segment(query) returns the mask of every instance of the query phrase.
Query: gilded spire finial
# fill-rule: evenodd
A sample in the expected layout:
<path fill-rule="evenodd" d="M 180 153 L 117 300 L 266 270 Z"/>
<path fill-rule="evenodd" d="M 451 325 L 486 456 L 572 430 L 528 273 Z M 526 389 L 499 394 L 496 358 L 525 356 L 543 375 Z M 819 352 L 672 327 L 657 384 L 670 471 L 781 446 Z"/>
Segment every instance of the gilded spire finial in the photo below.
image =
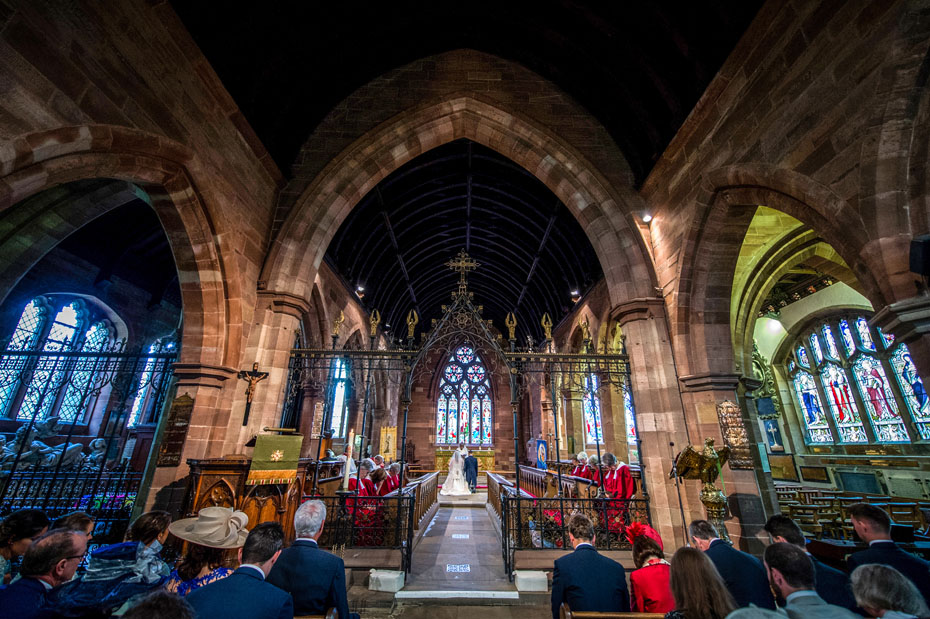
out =
<path fill-rule="evenodd" d="M 505 324 L 508 328 L 509 334 L 509 339 L 514 341 L 515 337 L 515 329 L 517 325 L 517 320 L 513 312 L 509 312 L 505 319 Z"/>
<path fill-rule="evenodd" d="M 341 326 L 345 320 L 344 312 L 340 311 L 338 316 L 334 319 L 333 323 L 332 334 L 334 336 L 338 336 L 340 331 Z"/>
<path fill-rule="evenodd" d="M 406 321 L 408 328 L 408 338 L 412 339 L 414 336 L 414 332 L 415 328 L 418 323 L 419 319 L 417 312 L 414 310 L 410 310 L 407 316 Z"/>
<path fill-rule="evenodd" d="M 540 323 L 544 330 L 546 340 L 552 340 L 552 328 L 553 324 L 551 318 L 547 312 L 542 315 Z"/>
<path fill-rule="evenodd" d="M 374 309 L 371 314 L 369 318 L 370 330 L 370 337 L 376 337 L 377 328 L 381 321 L 381 316 L 378 310 Z"/>
<path fill-rule="evenodd" d="M 481 266 L 462 249 L 458 254 L 455 259 L 449 261 L 446 264 L 451 270 L 459 272 L 459 287 L 458 294 L 462 295 L 467 293 L 467 287 L 466 276 L 467 272 L 471 271 Z"/>

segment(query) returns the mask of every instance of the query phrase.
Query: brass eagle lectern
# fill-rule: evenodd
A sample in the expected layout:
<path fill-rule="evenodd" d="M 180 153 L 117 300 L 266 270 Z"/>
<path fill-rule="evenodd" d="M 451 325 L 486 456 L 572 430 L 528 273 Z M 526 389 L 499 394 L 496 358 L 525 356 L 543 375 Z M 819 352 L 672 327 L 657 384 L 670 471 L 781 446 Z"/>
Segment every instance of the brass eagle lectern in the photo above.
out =
<path fill-rule="evenodd" d="M 730 456 L 730 449 L 727 445 L 720 449 L 714 449 L 714 438 L 706 438 L 703 450 L 699 451 L 689 444 L 678 456 L 672 474 L 684 479 L 700 479 L 703 483 L 700 499 L 705 508 L 709 520 L 717 529 L 721 539 L 730 541 L 724 522 L 726 515 L 726 497 L 723 493 L 714 483 Z"/>

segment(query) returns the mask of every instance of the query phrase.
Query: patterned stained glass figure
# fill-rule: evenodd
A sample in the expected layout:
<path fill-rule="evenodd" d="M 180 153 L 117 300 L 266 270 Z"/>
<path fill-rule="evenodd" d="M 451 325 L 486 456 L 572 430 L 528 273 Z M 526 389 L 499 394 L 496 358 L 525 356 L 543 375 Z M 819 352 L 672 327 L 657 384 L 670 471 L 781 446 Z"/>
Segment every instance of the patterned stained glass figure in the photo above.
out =
<path fill-rule="evenodd" d="M 853 370 L 868 413 L 876 433 L 877 439 L 881 442 L 910 442 L 907 432 L 898 412 L 898 408 L 883 369 L 878 360 L 868 356 L 862 356 L 853 364 Z"/>
<path fill-rule="evenodd" d="M 840 435 L 840 441 L 844 443 L 864 443 L 868 441 L 861 419 L 844 370 L 837 365 L 828 362 L 823 368 L 820 375 L 824 390 Z"/>
<path fill-rule="evenodd" d="M 875 345 L 872 339 L 867 320 L 863 317 L 858 317 L 856 320 L 856 328 L 861 343 L 864 348 L 871 351 L 875 351 L 876 349 Z"/>
<path fill-rule="evenodd" d="M 823 355 L 819 340 L 816 333 L 811 334 L 809 339 L 812 351 L 817 364 L 818 365 L 823 362 Z"/>
<path fill-rule="evenodd" d="M 586 444 L 603 444 L 602 429 L 601 425 L 602 423 L 599 398 L 597 391 L 598 389 L 598 380 L 596 375 L 592 374 L 584 378 L 583 410 L 585 425 L 585 434 Z"/>
<path fill-rule="evenodd" d="M 891 348 L 894 344 L 895 338 L 893 334 L 886 334 L 880 327 L 876 329 L 884 348 L 887 349 Z"/>
<path fill-rule="evenodd" d="M 902 344 L 893 352 L 890 360 L 894 373 L 919 432 L 922 440 L 930 440 L 930 400 L 906 345 Z"/>
<path fill-rule="evenodd" d="M 632 400 L 632 396 L 629 388 L 624 385 L 623 390 L 624 408 L 627 430 L 627 435 L 629 459 L 630 463 L 638 463 L 639 459 L 638 442 L 636 430 L 635 413 Z"/>
<path fill-rule="evenodd" d="M 802 408 L 810 442 L 815 443 L 823 443 L 832 442 L 833 438 L 823 410 L 813 377 L 808 372 L 800 371 L 795 374 L 793 380 L 796 396 Z"/>
<path fill-rule="evenodd" d="M 443 370 L 437 403 L 436 443 L 442 445 L 457 445 L 461 440 L 471 445 L 491 445 L 491 427 L 492 408 L 490 386 L 487 370 L 477 352 L 470 345 L 461 345 L 449 357 Z"/>
<path fill-rule="evenodd" d="M 845 351 L 847 357 L 851 356 L 855 349 L 855 347 L 849 325 L 846 319 L 839 320 L 839 328 Z"/>
<path fill-rule="evenodd" d="M 806 350 L 803 346 L 798 346 L 797 351 L 796 350 L 798 361 L 802 367 L 809 368 L 810 365 Z"/>
<path fill-rule="evenodd" d="M 839 360 L 839 354 L 835 338 L 832 329 L 828 324 L 824 324 L 821 330 L 826 346 L 826 355 L 833 359 Z"/>
<path fill-rule="evenodd" d="M 14 351 L 34 350 L 44 329 L 45 321 L 45 310 L 37 300 L 32 300 L 24 308 L 7 349 Z M 0 372 L 0 417 L 5 417 L 10 404 L 15 396 L 19 380 L 20 372 L 12 368 Z M 4 367 L 10 367 L 22 361 L 21 357 L 6 356 L 3 360 Z"/>
<path fill-rule="evenodd" d="M 46 418 L 54 405 L 59 390 L 65 378 L 64 364 L 62 359 L 53 355 L 47 355 L 40 358 L 38 362 L 39 368 L 35 370 L 24 395 L 17 419 L 21 420 L 42 419 Z M 77 333 L 81 306 L 78 301 L 73 301 L 61 309 L 55 317 L 48 335 L 42 348 L 43 352 L 51 353 L 71 350 Z"/>
<path fill-rule="evenodd" d="M 790 373 L 792 373 L 796 370 L 797 366 L 795 362 L 793 360 L 789 360 L 788 365 L 788 369 Z"/>

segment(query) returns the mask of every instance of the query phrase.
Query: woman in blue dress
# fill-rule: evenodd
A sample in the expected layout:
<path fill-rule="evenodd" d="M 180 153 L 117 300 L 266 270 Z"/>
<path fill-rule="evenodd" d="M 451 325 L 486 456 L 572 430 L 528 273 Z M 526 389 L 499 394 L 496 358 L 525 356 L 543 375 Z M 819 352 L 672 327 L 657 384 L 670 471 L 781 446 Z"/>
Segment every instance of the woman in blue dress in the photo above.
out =
<path fill-rule="evenodd" d="M 169 531 L 175 536 L 187 542 L 187 551 L 178 561 L 166 584 L 166 589 L 184 597 L 196 589 L 228 576 L 235 570 L 228 566 L 228 550 L 242 547 L 248 534 L 246 527 L 249 519 L 245 513 L 222 507 L 209 507 L 201 510 L 196 518 L 183 519 L 170 524 Z"/>

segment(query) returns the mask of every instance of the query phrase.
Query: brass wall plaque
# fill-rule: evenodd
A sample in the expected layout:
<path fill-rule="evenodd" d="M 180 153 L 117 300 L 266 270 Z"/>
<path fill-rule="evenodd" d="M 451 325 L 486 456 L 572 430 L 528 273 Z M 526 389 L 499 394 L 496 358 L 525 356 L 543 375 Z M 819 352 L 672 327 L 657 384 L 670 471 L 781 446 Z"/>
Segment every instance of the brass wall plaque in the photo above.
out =
<path fill-rule="evenodd" d="M 180 466 L 182 453 L 192 414 L 194 400 L 186 393 L 173 401 L 165 425 L 164 433 L 160 444 L 156 466 Z"/>

